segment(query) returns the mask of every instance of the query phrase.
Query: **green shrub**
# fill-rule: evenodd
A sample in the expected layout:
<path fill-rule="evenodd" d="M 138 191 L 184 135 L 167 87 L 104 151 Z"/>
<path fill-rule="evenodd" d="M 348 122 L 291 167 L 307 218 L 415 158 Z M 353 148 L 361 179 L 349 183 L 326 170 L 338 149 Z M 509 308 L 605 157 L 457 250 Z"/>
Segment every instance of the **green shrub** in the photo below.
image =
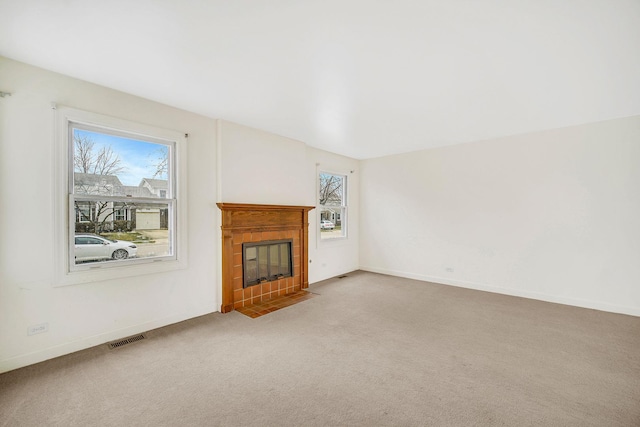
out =
<path fill-rule="evenodd" d="M 75 232 L 78 233 L 94 233 L 95 231 L 95 225 L 92 223 L 76 223 L 75 226 Z"/>
<path fill-rule="evenodd" d="M 113 230 L 119 232 L 128 232 L 132 230 L 131 225 L 131 221 L 121 220 L 115 220 L 113 223 Z"/>

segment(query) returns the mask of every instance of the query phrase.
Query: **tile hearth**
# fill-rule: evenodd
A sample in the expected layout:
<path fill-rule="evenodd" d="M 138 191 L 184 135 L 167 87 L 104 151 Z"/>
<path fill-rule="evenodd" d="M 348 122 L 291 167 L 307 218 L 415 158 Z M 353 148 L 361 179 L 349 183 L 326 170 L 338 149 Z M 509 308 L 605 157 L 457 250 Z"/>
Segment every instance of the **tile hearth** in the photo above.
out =
<path fill-rule="evenodd" d="M 306 291 L 297 291 L 299 292 L 292 293 L 282 296 L 276 297 L 254 304 L 236 308 L 237 311 L 251 318 L 256 318 L 264 315 L 309 299 L 319 295 Z"/>

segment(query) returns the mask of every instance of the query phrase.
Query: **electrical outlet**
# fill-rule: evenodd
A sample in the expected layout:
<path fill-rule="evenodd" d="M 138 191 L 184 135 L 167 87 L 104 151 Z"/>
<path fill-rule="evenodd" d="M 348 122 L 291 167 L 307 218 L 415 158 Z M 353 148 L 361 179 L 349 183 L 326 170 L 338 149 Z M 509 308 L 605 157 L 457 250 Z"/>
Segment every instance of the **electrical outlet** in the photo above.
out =
<path fill-rule="evenodd" d="M 49 324 L 47 323 L 41 323 L 43 324 L 34 325 L 29 327 L 28 330 L 28 334 L 29 336 L 46 332 L 48 332 L 49 328 Z"/>
<path fill-rule="evenodd" d="M 452 267 L 446 267 L 445 271 L 446 269 L 446 271 L 451 273 L 455 271 L 454 270 Z"/>

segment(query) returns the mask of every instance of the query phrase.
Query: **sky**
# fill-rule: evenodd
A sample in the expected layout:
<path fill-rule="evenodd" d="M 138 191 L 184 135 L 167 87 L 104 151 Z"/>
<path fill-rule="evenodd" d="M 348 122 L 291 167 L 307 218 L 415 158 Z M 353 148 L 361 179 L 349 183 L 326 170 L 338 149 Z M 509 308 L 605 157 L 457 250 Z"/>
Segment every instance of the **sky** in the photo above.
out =
<path fill-rule="evenodd" d="M 153 177 L 156 171 L 156 166 L 168 151 L 168 146 L 161 144 L 148 142 L 80 129 L 74 129 L 74 135 L 85 136 L 93 140 L 95 143 L 93 150 L 94 155 L 100 152 L 103 147 L 111 147 L 112 151 L 120 157 L 120 166 L 124 167 L 123 171 L 116 174 L 124 186 L 138 186 L 143 178 L 167 179 L 166 175 Z"/>

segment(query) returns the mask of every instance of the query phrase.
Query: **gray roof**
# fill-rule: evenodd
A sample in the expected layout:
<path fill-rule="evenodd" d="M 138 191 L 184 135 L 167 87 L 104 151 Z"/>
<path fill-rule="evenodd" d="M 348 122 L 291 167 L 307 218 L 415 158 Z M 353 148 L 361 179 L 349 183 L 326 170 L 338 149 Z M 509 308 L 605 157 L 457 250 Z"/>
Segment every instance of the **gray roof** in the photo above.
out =
<path fill-rule="evenodd" d="M 131 186 L 123 186 L 122 190 L 123 194 L 129 197 L 154 197 L 154 196 L 149 189 L 145 187 Z"/>
<path fill-rule="evenodd" d="M 156 197 L 148 188 L 141 186 L 124 186 L 116 175 L 104 175 L 80 173 L 74 172 L 74 185 L 76 193 L 83 194 L 136 197 L 147 198 Z M 166 181 L 160 180 L 151 180 L 151 181 L 160 183 L 164 182 L 166 187 Z"/>
<path fill-rule="evenodd" d="M 114 196 L 121 195 L 123 185 L 117 176 L 109 175 L 89 174 L 76 172 L 74 175 L 74 192 L 78 194 L 104 195 L 109 196 Z"/>
<path fill-rule="evenodd" d="M 156 189 L 167 189 L 168 187 L 168 181 L 166 180 L 155 179 L 147 178 L 143 178 L 140 184 L 141 187 L 145 181 L 152 187 Z"/>
<path fill-rule="evenodd" d="M 114 175 L 108 175 L 90 174 L 74 172 L 74 185 L 77 186 L 83 185 L 90 186 L 98 186 L 109 185 L 114 187 L 118 186 L 122 186 L 122 184 L 118 177 Z"/>

